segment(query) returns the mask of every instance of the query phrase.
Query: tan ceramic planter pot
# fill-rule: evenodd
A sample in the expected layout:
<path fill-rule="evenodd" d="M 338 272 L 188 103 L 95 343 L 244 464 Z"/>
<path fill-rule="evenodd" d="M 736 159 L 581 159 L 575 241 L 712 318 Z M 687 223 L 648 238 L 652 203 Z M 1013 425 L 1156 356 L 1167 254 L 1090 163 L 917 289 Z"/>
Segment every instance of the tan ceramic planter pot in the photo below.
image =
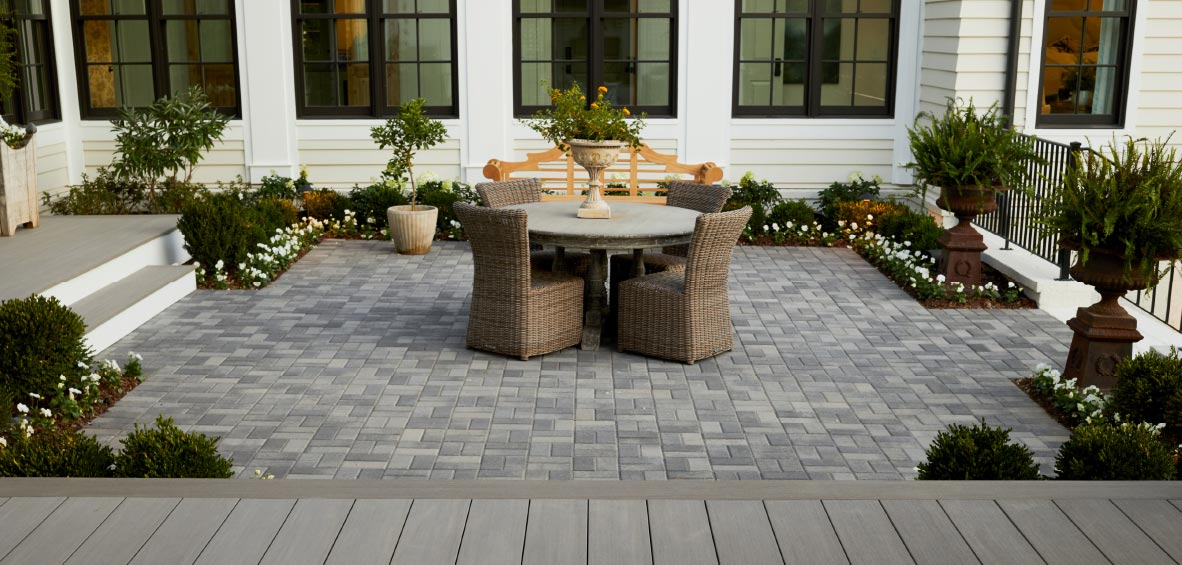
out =
<path fill-rule="evenodd" d="M 389 207 L 387 211 L 390 233 L 398 253 L 402 254 L 415 255 L 425 254 L 429 252 L 436 233 L 436 227 L 438 212 L 437 208 L 432 206 L 416 205 L 413 211 L 409 205 Z"/>

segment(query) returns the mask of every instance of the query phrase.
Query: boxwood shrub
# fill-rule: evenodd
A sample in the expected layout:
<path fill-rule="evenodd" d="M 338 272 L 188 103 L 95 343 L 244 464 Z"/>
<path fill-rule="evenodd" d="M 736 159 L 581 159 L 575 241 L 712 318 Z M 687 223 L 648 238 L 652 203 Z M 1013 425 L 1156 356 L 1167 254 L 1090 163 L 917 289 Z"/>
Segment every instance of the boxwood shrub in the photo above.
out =
<path fill-rule="evenodd" d="M 904 209 L 894 213 L 887 214 L 879 220 L 877 230 L 879 234 L 897 241 L 911 241 L 911 249 L 920 250 L 930 250 L 938 247 L 938 239 L 943 232 L 943 228 L 936 224 L 935 220 L 929 215 L 915 212 L 909 209 Z"/>
<path fill-rule="evenodd" d="M 1108 400 L 1108 409 L 1120 415 L 1122 420 L 1134 422 L 1164 423 L 1166 427 L 1162 431 L 1162 437 L 1173 446 L 1182 443 L 1182 358 L 1177 350 L 1172 348 L 1169 354 L 1165 355 L 1152 351 L 1122 361 L 1115 370 L 1116 383 Z"/>
<path fill-rule="evenodd" d="M 940 432 L 926 453 L 927 461 L 918 465 L 918 480 L 1033 480 L 1039 478 L 1039 466 L 1034 463 L 1031 451 L 1024 445 L 1009 442 L 1009 429 L 989 427 L 983 420 L 979 425 L 968 427 L 956 424 L 950 425 L 947 431 Z"/>
<path fill-rule="evenodd" d="M 766 219 L 769 225 L 775 223 L 783 229 L 787 226 L 790 221 L 795 226 L 806 225 L 812 225 L 817 219 L 814 209 L 807 203 L 802 200 L 788 200 L 775 205 L 771 210 Z"/>
<path fill-rule="evenodd" d="M 209 269 L 219 261 L 224 259 L 227 271 L 233 271 L 239 263 L 245 262 L 247 253 L 254 252 L 257 243 L 264 241 L 268 234 L 268 227 L 257 209 L 234 193 L 216 193 L 193 201 L 184 206 L 178 226 L 185 238 L 185 246 L 194 260 Z"/>
<path fill-rule="evenodd" d="M 350 191 L 349 196 L 355 207 L 359 221 L 365 221 L 365 218 L 373 218 L 376 229 L 383 229 L 388 226 L 387 209 L 392 206 L 405 205 L 409 203 L 409 199 L 400 186 L 391 182 L 378 182 L 365 187 L 356 187 Z"/>
<path fill-rule="evenodd" d="M 304 193 L 303 198 L 304 208 L 308 216 L 323 221 L 333 220 L 342 221 L 346 210 L 352 210 L 354 206 L 353 202 L 346 196 L 331 189 L 321 189 Z"/>
<path fill-rule="evenodd" d="M 92 356 L 84 341 L 85 324 L 82 318 L 55 298 L 34 295 L 27 298 L 8 300 L 0 303 L 0 399 L 8 402 L 0 407 L 0 425 L 14 408 L 13 400 L 27 399 L 28 393 L 36 393 L 46 397 L 55 392 L 59 377 L 64 375 L 72 382 L 77 382 L 78 377 L 89 371 L 81 365 L 90 365 Z"/>
<path fill-rule="evenodd" d="M 154 429 L 136 424 L 134 431 L 122 440 L 123 448 L 117 457 L 115 475 L 121 477 L 154 478 L 228 478 L 232 476 L 232 461 L 221 456 L 216 450 L 217 438 L 209 438 L 203 434 L 185 432 L 176 427 L 172 419 L 159 416 Z"/>
<path fill-rule="evenodd" d="M 28 438 L 14 427 L 0 432 L 9 445 L 0 448 L 0 476 L 7 477 L 103 477 L 110 476 L 114 457 L 110 447 L 99 444 L 93 437 L 74 430 L 39 430 Z"/>
<path fill-rule="evenodd" d="M 1069 440 L 1062 445 L 1056 457 L 1056 469 L 1059 479 L 1070 480 L 1169 480 L 1175 478 L 1176 464 L 1170 449 L 1151 424 L 1112 424 L 1106 423 L 1079 426 L 1074 429 Z"/>

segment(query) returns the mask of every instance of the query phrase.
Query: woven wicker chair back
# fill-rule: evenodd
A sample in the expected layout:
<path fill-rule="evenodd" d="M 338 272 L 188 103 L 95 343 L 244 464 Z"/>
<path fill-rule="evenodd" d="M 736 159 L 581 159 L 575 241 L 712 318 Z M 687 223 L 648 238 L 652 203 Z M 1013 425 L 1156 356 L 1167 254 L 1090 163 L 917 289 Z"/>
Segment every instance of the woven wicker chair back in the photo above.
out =
<path fill-rule="evenodd" d="M 495 294 L 500 300 L 511 301 L 524 300 L 531 284 L 530 269 L 530 254 L 528 242 L 527 213 L 523 210 L 480 207 L 465 203 L 455 203 L 454 211 L 464 228 L 472 248 L 474 267 L 473 290 L 474 296 L 489 293 Z"/>
<path fill-rule="evenodd" d="M 726 292 L 730 260 L 735 245 L 752 213 L 752 209 L 748 206 L 727 212 L 704 214 L 697 218 L 694 233 L 691 240 L 686 267 L 685 290 L 688 297 L 710 292 Z"/>
<path fill-rule="evenodd" d="M 702 213 L 719 213 L 733 192 L 728 186 L 700 184 L 684 181 L 670 181 L 668 187 L 666 205 L 695 210 Z"/>
<path fill-rule="evenodd" d="M 524 178 L 515 180 L 494 182 L 478 183 L 475 188 L 485 206 L 489 208 L 500 208 L 511 205 L 540 202 L 542 194 L 542 185 L 540 180 L 535 178 Z"/>

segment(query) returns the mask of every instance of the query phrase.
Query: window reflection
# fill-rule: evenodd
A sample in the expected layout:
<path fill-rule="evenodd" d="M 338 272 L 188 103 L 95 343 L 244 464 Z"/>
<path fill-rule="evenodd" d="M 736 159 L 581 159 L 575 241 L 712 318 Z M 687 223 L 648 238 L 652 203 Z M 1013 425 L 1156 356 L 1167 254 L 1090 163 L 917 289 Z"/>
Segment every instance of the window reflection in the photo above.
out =
<path fill-rule="evenodd" d="M 1108 116 L 1107 121 L 1115 123 L 1123 63 L 1121 59 L 1127 24 L 1127 1 L 1121 0 L 1078 0 L 1052 0 L 1045 31 L 1042 77 L 1042 115 L 1085 116 Z"/>

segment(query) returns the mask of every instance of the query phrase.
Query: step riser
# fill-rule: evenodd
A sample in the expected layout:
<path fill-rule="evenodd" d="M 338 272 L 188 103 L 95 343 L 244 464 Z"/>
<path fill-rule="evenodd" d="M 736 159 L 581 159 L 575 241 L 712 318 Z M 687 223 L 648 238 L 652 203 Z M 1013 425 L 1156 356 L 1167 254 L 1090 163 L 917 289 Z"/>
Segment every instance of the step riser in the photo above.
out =
<path fill-rule="evenodd" d="M 106 349 L 176 302 L 188 295 L 196 289 L 196 280 L 193 272 L 189 271 L 98 326 L 89 330 L 85 337 L 86 343 L 96 354 Z"/>
<path fill-rule="evenodd" d="M 130 274 L 144 267 L 154 265 L 172 265 L 184 263 L 191 258 L 184 248 L 184 239 L 179 230 L 174 230 L 165 235 L 152 240 L 75 278 L 58 284 L 38 294 L 57 297 L 64 305 L 72 305 L 92 293 L 126 277 Z"/>

